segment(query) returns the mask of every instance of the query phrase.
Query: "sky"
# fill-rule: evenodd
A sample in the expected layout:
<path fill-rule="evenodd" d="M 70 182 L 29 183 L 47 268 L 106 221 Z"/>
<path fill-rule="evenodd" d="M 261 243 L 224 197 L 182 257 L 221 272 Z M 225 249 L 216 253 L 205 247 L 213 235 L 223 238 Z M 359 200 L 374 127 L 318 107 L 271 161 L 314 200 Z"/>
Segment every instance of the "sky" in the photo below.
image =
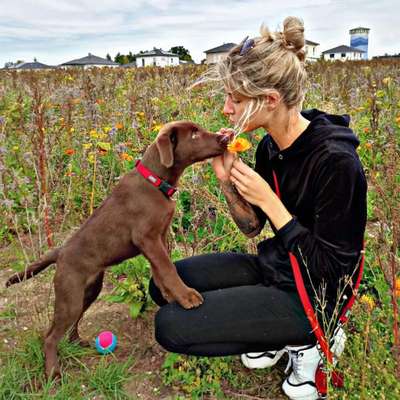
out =
<path fill-rule="evenodd" d="M 304 21 L 306 39 L 319 43 L 322 51 L 341 45 L 350 45 L 349 29 L 361 26 L 370 28 L 368 56 L 400 53 L 400 0 L 282 0 L 278 1 L 258 0 L 62 0 L 0 0 L 0 68 L 8 61 L 22 60 L 31 62 L 36 57 L 38 61 L 50 65 L 55 65 L 86 56 L 89 52 L 104 58 L 108 52 L 113 58 L 117 54 L 137 53 L 141 50 L 150 50 L 154 47 L 168 50 L 173 46 L 183 46 L 189 50 L 196 63 L 205 58 L 204 51 L 229 42 L 239 43 L 245 36 L 258 36 L 262 22 L 272 30 L 280 30 L 285 17 L 291 15 L 299 17 Z"/>

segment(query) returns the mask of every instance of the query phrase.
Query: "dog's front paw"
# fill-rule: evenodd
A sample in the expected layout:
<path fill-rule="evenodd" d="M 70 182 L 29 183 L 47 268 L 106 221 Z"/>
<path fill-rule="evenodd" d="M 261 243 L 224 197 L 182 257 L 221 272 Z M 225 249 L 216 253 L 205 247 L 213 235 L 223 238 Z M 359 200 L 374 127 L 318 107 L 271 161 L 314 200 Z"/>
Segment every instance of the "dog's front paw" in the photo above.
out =
<path fill-rule="evenodd" d="M 190 309 L 198 307 L 202 304 L 204 300 L 201 294 L 194 289 L 192 288 L 186 288 L 185 292 L 180 296 L 177 298 L 177 302 L 184 308 L 186 309 Z"/>

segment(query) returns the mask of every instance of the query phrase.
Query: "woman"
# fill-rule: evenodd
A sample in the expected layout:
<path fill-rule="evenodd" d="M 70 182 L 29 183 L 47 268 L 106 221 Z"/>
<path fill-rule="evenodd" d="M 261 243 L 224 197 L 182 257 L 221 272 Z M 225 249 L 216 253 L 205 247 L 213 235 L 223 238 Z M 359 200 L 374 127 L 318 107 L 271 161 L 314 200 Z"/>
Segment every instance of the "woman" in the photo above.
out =
<path fill-rule="evenodd" d="M 283 390 L 292 399 L 315 399 L 319 397 L 313 384 L 316 369 L 320 360 L 315 338 L 297 292 L 288 253 L 292 252 L 299 262 L 308 293 L 323 323 L 334 322 L 340 307 L 350 293 L 361 252 L 366 221 L 366 181 L 356 150 L 359 142 L 349 127 L 349 117 L 327 114 L 317 110 L 300 111 L 304 99 L 306 79 L 304 64 L 304 27 L 299 19 L 289 16 L 284 22 L 283 32 L 270 33 L 266 27 L 261 27 L 261 37 L 244 41 L 232 49 L 226 59 L 216 66 L 217 79 L 223 82 L 226 95 L 224 112 L 240 132 L 249 132 L 262 127 L 267 133 L 257 147 L 255 171 L 228 152 L 212 161 L 213 168 L 220 183 L 234 221 L 242 232 L 250 238 L 259 234 L 268 220 L 276 236 L 258 243 L 258 254 L 223 253 L 199 255 L 176 262 L 177 271 L 185 283 L 201 292 L 205 302 L 198 308 L 187 311 L 175 303 L 168 304 L 151 280 L 150 295 L 161 308 L 156 315 L 155 332 L 157 341 L 169 351 L 202 356 L 219 356 L 241 354 L 243 363 L 250 368 L 272 366 L 286 350 L 292 362 L 292 373 L 283 384 Z"/>

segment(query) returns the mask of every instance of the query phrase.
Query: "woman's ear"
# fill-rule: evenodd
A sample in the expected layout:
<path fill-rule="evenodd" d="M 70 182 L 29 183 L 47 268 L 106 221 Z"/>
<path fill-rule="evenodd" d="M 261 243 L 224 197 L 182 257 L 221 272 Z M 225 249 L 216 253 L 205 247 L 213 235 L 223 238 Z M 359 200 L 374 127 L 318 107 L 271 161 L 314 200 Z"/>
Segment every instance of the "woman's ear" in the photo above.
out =
<path fill-rule="evenodd" d="M 156 142 L 156 146 L 159 152 L 160 156 L 160 161 L 165 167 L 169 168 L 173 165 L 174 161 L 174 153 L 173 155 L 174 144 L 177 138 L 177 134 L 176 127 L 165 125 L 160 131 L 157 137 Z"/>
<path fill-rule="evenodd" d="M 281 96 L 279 92 L 275 90 L 270 90 L 265 96 L 265 102 L 267 109 L 272 111 L 273 110 L 278 106 L 281 100 Z"/>

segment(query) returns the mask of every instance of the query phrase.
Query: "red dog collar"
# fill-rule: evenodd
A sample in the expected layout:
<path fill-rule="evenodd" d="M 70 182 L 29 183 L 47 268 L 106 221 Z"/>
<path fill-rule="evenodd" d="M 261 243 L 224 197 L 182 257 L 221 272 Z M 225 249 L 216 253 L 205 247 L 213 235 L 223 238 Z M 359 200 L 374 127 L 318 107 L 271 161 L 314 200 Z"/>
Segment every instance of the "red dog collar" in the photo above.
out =
<path fill-rule="evenodd" d="M 154 186 L 158 188 L 167 198 L 171 198 L 178 188 L 172 186 L 166 181 L 161 179 L 155 174 L 141 163 L 141 160 L 137 160 L 135 166 L 138 172 L 148 181 Z"/>

